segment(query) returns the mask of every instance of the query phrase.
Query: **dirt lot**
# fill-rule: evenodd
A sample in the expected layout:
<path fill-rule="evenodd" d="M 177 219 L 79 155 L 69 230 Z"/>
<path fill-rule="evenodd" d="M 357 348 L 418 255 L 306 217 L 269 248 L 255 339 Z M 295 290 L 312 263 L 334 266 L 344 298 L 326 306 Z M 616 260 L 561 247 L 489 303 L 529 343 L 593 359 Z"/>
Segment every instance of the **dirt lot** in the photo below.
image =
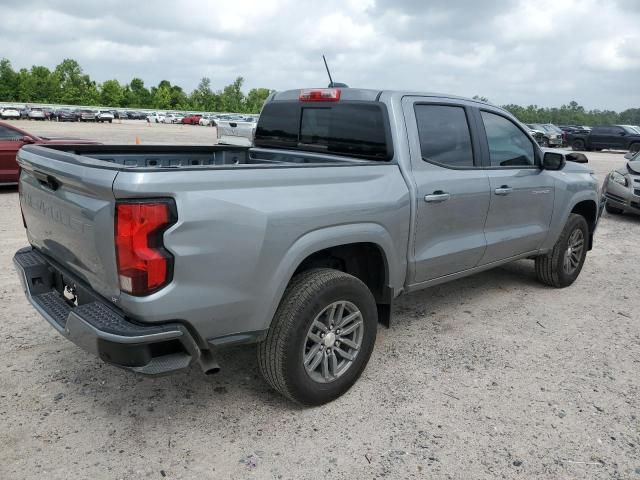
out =
<path fill-rule="evenodd" d="M 380 328 L 374 355 L 362 378 L 347 395 L 327 406 L 311 409 L 297 408 L 269 389 L 258 373 L 253 347 L 228 351 L 220 360 L 222 372 L 207 378 L 198 370 L 159 379 L 141 378 L 104 364 L 62 338 L 27 304 L 11 264 L 13 252 L 27 243 L 20 219 L 17 192 L 13 189 L 0 191 L 0 297 L 2 301 L 0 345 L 0 479 L 279 478 L 444 478 L 467 479 L 521 478 L 580 479 L 640 479 L 640 310 L 638 254 L 640 218 L 604 216 L 579 281 L 566 290 L 555 290 L 536 283 L 532 261 L 524 261 L 402 298 L 396 304 L 391 329 Z M 138 134 L 144 143 L 175 142 L 208 143 L 214 132 L 207 127 L 171 126 L 66 124 L 21 122 L 35 133 L 64 134 L 118 143 L 132 143 Z M 589 154 L 590 164 L 600 177 L 624 162 L 621 153 Z"/>

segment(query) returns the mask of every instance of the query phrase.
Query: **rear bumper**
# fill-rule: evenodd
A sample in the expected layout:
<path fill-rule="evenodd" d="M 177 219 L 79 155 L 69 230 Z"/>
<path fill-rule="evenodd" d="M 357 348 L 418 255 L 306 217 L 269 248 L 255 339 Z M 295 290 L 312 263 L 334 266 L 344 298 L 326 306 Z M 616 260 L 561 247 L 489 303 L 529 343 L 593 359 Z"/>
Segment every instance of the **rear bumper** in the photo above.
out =
<path fill-rule="evenodd" d="M 185 369 L 202 356 L 199 348 L 187 329 L 178 322 L 151 326 L 131 322 L 120 312 L 110 306 L 89 288 L 66 273 L 36 250 L 28 247 L 20 250 L 14 255 L 14 265 L 20 277 L 27 298 L 34 307 L 55 330 L 85 350 L 96 355 L 106 362 L 139 373 L 149 375 L 159 375 Z M 65 286 L 73 288 L 76 300 L 74 304 L 64 296 Z"/>

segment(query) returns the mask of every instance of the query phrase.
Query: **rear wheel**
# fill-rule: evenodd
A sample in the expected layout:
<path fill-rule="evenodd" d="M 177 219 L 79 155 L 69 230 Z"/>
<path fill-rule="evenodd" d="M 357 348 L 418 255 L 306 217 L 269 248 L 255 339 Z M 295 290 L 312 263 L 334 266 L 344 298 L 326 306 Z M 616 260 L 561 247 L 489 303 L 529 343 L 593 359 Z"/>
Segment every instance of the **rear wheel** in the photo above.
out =
<path fill-rule="evenodd" d="M 536 273 L 539 281 L 553 287 L 562 288 L 571 285 L 577 278 L 584 264 L 588 245 L 588 226 L 584 217 L 577 214 L 571 214 L 561 234 L 552 251 L 546 255 L 536 257 L 535 262 Z"/>
<path fill-rule="evenodd" d="M 584 141 L 580 139 L 577 139 L 572 142 L 572 150 L 577 151 L 584 151 L 585 149 L 585 143 Z"/>
<path fill-rule="evenodd" d="M 375 301 L 367 286 L 355 277 L 336 270 L 323 268 L 306 271 L 295 277 L 286 289 L 265 340 L 258 347 L 259 367 L 266 381 L 276 390 L 290 399 L 306 405 L 320 405 L 333 400 L 347 391 L 359 378 L 369 359 L 375 342 L 377 326 L 377 313 Z"/>
<path fill-rule="evenodd" d="M 633 153 L 640 151 L 640 143 L 634 143 L 630 145 L 629 151 Z"/>

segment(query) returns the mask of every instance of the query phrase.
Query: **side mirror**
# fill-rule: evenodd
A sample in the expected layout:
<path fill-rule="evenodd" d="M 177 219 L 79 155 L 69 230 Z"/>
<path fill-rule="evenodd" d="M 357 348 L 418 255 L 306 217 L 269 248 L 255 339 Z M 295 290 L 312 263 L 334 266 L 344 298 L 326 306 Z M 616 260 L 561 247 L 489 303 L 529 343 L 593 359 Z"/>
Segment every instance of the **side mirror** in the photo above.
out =
<path fill-rule="evenodd" d="M 31 144 L 35 142 L 35 140 L 31 137 L 27 135 L 24 136 L 20 138 L 20 140 L 23 143 L 27 144 Z"/>
<path fill-rule="evenodd" d="M 567 161 L 571 161 L 577 163 L 588 163 L 588 159 L 584 154 L 580 153 L 572 153 L 574 152 L 566 154 L 566 157 L 565 157 Z"/>
<path fill-rule="evenodd" d="M 563 154 L 554 152 L 545 152 L 543 157 L 542 168 L 545 170 L 555 171 L 560 170 L 565 166 L 565 158 Z"/>

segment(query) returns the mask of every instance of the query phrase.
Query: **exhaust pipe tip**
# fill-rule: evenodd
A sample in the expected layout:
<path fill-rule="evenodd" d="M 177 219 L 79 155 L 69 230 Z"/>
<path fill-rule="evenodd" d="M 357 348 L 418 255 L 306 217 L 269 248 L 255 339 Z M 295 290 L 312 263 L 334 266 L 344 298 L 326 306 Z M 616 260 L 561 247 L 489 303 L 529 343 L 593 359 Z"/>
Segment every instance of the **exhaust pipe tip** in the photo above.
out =
<path fill-rule="evenodd" d="M 220 371 L 220 367 L 213 357 L 210 351 L 206 350 L 202 350 L 199 360 L 199 363 L 204 374 L 207 375 L 214 375 Z"/>

